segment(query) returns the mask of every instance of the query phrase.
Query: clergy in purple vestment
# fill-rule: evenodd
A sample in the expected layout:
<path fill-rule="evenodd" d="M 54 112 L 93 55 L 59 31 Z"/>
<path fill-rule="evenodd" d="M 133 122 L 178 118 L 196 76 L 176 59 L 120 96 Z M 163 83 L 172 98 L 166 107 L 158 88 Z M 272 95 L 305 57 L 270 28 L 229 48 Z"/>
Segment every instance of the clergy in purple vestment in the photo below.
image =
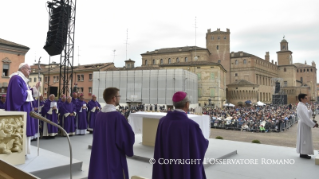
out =
<path fill-rule="evenodd" d="M 203 160 L 209 143 L 207 139 L 205 139 L 198 124 L 192 120 L 188 118 L 186 113 L 188 110 L 190 101 L 188 100 L 187 93 L 180 91 L 174 94 L 173 99 L 173 105 L 175 106 L 175 110 L 171 112 L 168 112 L 166 116 L 160 119 L 157 130 L 154 154 L 154 159 L 152 178 L 155 179 L 206 179 L 206 177 L 203 165 Z M 162 164 L 165 159 L 175 162 Z"/>
<path fill-rule="evenodd" d="M 58 124 L 61 125 L 62 125 L 62 117 L 61 113 L 62 109 L 60 108 L 62 108 L 64 103 L 66 102 L 66 96 L 63 94 L 62 94 L 60 99 L 61 100 L 57 102 L 58 106 L 58 112 L 59 110 L 58 119 Z"/>
<path fill-rule="evenodd" d="M 42 109 L 42 116 L 55 123 L 58 124 L 58 108 L 57 103 L 55 100 L 55 96 L 56 95 L 52 94 L 49 96 L 49 100 L 48 100 L 44 103 L 44 107 Z M 49 124 L 45 122 L 43 122 L 43 127 L 42 125 L 43 132 L 43 136 L 46 137 L 55 137 L 58 133 L 58 128 Z"/>
<path fill-rule="evenodd" d="M 91 154 L 88 179 L 129 179 L 128 168 L 126 158 L 126 156 L 133 156 L 133 147 L 135 140 L 135 135 L 131 127 L 123 115 L 116 111 L 116 107 L 118 105 L 120 100 L 119 89 L 115 88 L 106 88 L 103 93 L 103 98 L 107 104 L 103 107 L 102 111 L 97 114 L 95 124 Z"/>
<path fill-rule="evenodd" d="M 87 130 L 87 104 L 84 100 L 84 96 L 82 93 L 76 107 L 77 114 L 76 119 L 76 134 L 79 135 L 85 135 Z"/>
<path fill-rule="evenodd" d="M 10 75 L 10 79 L 9 84 L 7 89 L 7 93 L 5 105 L 5 110 L 8 111 L 22 111 L 27 112 L 26 121 L 26 129 L 27 143 L 26 141 L 27 147 L 27 151 L 28 155 L 31 151 L 29 150 L 30 146 L 31 137 L 35 135 L 36 133 L 34 121 L 30 116 L 29 114 L 32 109 L 31 104 L 33 100 L 33 96 L 37 96 L 39 85 L 40 87 L 40 82 L 36 83 L 36 87 L 30 88 L 27 84 L 29 80 L 28 78 L 31 71 L 31 69 L 29 65 L 25 63 L 20 63 L 18 71 Z"/>
<path fill-rule="evenodd" d="M 78 101 L 77 94 L 78 96 L 77 92 L 73 92 L 72 97 L 72 102 L 76 107 L 76 105 Z"/>
<path fill-rule="evenodd" d="M 69 135 L 75 135 L 75 122 L 76 110 L 75 106 L 72 102 L 72 97 L 68 96 L 67 99 L 68 100 L 64 103 L 62 105 L 60 113 L 62 117 L 62 126 L 64 129 L 68 134 Z"/>
<path fill-rule="evenodd" d="M 94 95 L 92 95 L 92 101 L 91 99 L 88 103 L 88 131 L 92 132 L 94 131 L 96 115 L 97 115 L 101 108 L 100 104 L 96 101 L 96 96 Z"/>
<path fill-rule="evenodd" d="M 1 96 L 0 105 L 0 109 L 5 109 L 5 106 L 6 96 L 4 95 Z"/>
<path fill-rule="evenodd" d="M 33 112 L 34 110 L 37 114 L 39 110 L 41 113 L 41 110 L 44 105 L 44 102 L 42 94 L 39 98 L 40 98 L 40 107 L 37 106 L 39 106 L 39 102 L 38 102 L 39 100 L 37 99 L 32 102 Z M 36 138 L 38 134 L 38 128 L 39 122 L 38 124 L 38 119 L 31 118 L 34 120 L 35 127 L 36 133 L 37 134 L 33 137 Z"/>

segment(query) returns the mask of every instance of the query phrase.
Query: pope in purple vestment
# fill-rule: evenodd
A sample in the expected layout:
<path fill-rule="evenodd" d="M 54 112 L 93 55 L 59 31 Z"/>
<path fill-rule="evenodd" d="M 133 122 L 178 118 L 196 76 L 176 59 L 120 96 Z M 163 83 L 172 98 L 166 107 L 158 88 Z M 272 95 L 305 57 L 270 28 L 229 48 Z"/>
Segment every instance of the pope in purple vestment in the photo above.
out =
<path fill-rule="evenodd" d="M 203 160 L 209 143 L 207 139 L 205 139 L 199 126 L 197 123 L 187 117 L 186 111 L 188 111 L 189 103 L 186 92 L 176 92 L 173 97 L 173 103 L 176 109 L 174 112 L 168 112 L 166 116 L 160 119 L 157 130 L 154 154 L 155 163 L 153 165 L 153 170 L 152 179 L 205 179 L 206 177 L 203 165 Z M 168 164 L 167 161 L 174 161 Z M 176 160 L 169 160 L 174 159 Z"/>
<path fill-rule="evenodd" d="M 67 98 L 67 102 L 63 103 L 61 109 L 60 113 L 62 117 L 62 126 L 66 132 L 70 135 L 75 135 L 75 122 L 76 110 L 75 105 L 71 102 L 72 99 L 69 95 Z"/>
<path fill-rule="evenodd" d="M 31 69 L 29 65 L 25 63 L 20 63 L 18 71 L 10 75 L 10 79 L 7 91 L 5 106 L 5 110 L 8 111 L 23 111 L 27 113 L 26 120 L 26 125 L 27 147 L 27 152 L 29 155 L 30 151 L 30 143 L 31 137 L 35 135 L 36 133 L 34 121 L 30 116 L 29 114 L 32 108 L 31 107 L 31 102 L 34 100 L 32 95 L 37 96 L 37 90 L 40 86 L 40 82 L 38 82 L 34 88 L 30 88 L 27 84 L 29 80 L 28 78 L 31 71 Z"/>
<path fill-rule="evenodd" d="M 93 132 L 95 125 L 95 121 L 97 113 L 99 112 L 101 108 L 100 104 L 96 101 L 96 96 L 94 95 L 92 95 L 92 101 L 91 99 L 88 103 L 88 131 Z"/>
<path fill-rule="evenodd" d="M 82 135 L 86 134 L 87 126 L 87 104 L 84 100 L 84 96 L 85 95 L 81 94 L 77 104 L 76 107 L 77 114 L 76 121 L 76 133 L 77 135 L 81 134 Z"/>
<path fill-rule="evenodd" d="M 115 105 L 118 105 L 119 101 L 118 88 L 108 88 L 104 90 L 104 94 L 106 90 L 110 91 L 109 93 L 105 93 L 111 95 L 104 98 L 107 103 L 103 108 L 102 111 L 97 114 L 95 124 L 90 162 L 88 179 L 129 179 L 128 168 L 126 158 L 126 156 L 133 156 L 133 147 L 135 140 L 135 136 L 133 131 L 131 127 L 123 115 L 116 111 Z"/>
<path fill-rule="evenodd" d="M 54 100 L 55 96 L 56 95 L 52 94 L 49 96 L 49 100 L 46 101 L 43 108 L 42 109 L 42 116 L 46 117 L 49 120 L 57 124 L 58 124 L 58 109 L 57 102 Z M 43 136 L 56 136 L 58 133 L 58 128 L 52 125 L 45 122 L 43 122 L 43 128 L 42 126 L 43 132 Z"/>

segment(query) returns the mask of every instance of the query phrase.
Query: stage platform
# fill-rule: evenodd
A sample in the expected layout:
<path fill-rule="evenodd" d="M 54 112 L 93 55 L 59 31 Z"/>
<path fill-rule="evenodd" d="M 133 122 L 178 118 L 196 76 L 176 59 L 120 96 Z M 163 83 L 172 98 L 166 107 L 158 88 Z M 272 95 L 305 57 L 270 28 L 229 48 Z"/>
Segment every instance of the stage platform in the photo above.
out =
<path fill-rule="evenodd" d="M 39 152 L 39 156 L 37 156 L 37 147 L 33 146 L 31 146 L 31 154 L 27 155 L 25 164 L 15 166 L 19 169 L 32 174 L 40 178 L 47 179 L 55 179 L 70 178 L 70 158 L 47 150 L 43 149 L 40 148 Z M 84 162 L 74 159 L 72 159 L 72 170 L 73 178 L 86 178 L 87 174 L 87 173 L 82 171 L 82 163 Z"/>
<path fill-rule="evenodd" d="M 213 165 L 209 164 L 205 164 L 205 170 L 207 179 L 219 178 L 226 179 L 272 179 L 276 178 L 311 179 L 317 179 L 318 177 L 319 165 L 315 165 L 314 155 L 313 154 L 310 160 L 299 158 L 295 148 L 250 143 L 225 140 L 209 139 L 209 146 L 205 157 L 211 157 L 218 158 L 218 157 L 236 150 L 237 154 L 229 156 L 226 159 L 246 159 L 257 160 L 259 164 L 217 164 Z M 88 172 L 91 150 L 87 148 L 92 142 L 92 134 L 88 134 L 83 136 L 77 136 L 71 137 L 71 141 L 73 148 L 73 158 L 83 162 L 81 175 L 82 174 L 87 176 Z M 130 177 L 135 176 L 141 176 L 150 179 L 152 178 L 152 165 L 146 160 L 138 160 L 128 157 L 127 160 Z M 64 137 L 57 137 L 52 140 L 40 140 L 40 147 L 62 155 L 69 156 L 67 143 Z M 136 135 L 136 142 L 134 146 L 134 152 L 136 156 L 146 156 L 145 158 L 153 157 L 152 156 L 151 148 L 145 148 L 140 144 L 141 140 L 141 136 Z M 267 164 L 267 160 L 277 160 L 275 159 L 293 160 L 295 164 Z M 76 177 L 75 175 L 74 179 L 82 179 L 86 177 Z M 68 178 L 67 173 L 66 173 L 65 177 L 60 179 Z M 36 142 L 32 142 L 32 145 L 36 145 Z M 316 149 L 315 155 L 319 155 Z M 69 158 L 66 156 L 66 164 Z M 266 160 L 266 163 L 262 163 L 262 160 Z"/>

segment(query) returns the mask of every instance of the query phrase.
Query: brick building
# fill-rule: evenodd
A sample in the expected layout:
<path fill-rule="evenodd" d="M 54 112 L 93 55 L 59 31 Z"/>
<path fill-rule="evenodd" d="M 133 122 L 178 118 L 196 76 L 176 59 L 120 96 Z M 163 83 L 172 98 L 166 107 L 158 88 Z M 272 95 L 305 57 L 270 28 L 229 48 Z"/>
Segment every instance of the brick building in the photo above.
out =
<path fill-rule="evenodd" d="M 6 92 L 8 85 L 10 77 L 9 76 L 13 73 L 17 71 L 18 71 L 18 67 L 20 63 L 24 63 L 25 61 L 25 54 L 29 51 L 29 47 L 22 45 L 6 40 L 0 38 L 0 67 L 1 71 L 0 84 L 0 95 L 2 94 L 6 94 Z"/>

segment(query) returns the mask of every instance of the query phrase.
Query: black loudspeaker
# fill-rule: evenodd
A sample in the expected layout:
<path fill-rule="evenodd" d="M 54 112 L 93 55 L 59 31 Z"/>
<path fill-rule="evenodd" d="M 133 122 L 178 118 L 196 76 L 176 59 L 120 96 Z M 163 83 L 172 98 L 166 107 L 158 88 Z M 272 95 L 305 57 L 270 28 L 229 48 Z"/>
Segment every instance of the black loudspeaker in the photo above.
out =
<path fill-rule="evenodd" d="M 66 43 L 68 30 L 68 25 L 71 14 L 71 7 L 66 4 L 62 4 L 56 7 L 50 7 L 51 9 L 51 14 L 49 24 L 49 31 L 47 32 L 47 36 L 46 43 L 44 47 L 44 48 L 50 56 L 58 55 L 61 54 L 62 50 L 63 50 Z"/>
<path fill-rule="evenodd" d="M 279 93 L 280 89 L 280 83 L 279 82 L 275 82 L 275 93 Z"/>

